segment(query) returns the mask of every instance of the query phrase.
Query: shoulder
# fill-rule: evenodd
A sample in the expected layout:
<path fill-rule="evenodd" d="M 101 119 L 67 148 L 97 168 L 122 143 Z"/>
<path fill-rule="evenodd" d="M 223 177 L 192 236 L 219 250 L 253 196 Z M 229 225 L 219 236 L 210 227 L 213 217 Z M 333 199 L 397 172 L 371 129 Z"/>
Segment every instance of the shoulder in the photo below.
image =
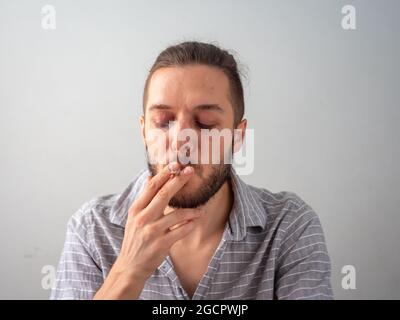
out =
<path fill-rule="evenodd" d="M 93 198 L 83 203 L 74 214 L 70 217 L 68 224 L 71 227 L 76 230 L 82 229 L 86 229 L 92 225 L 98 223 L 110 223 L 110 217 L 111 209 L 116 202 L 119 196 L 118 194 L 111 194 L 109 195 L 105 195 Z"/>
<path fill-rule="evenodd" d="M 69 233 L 79 237 L 82 242 L 89 244 L 97 240 L 103 243 L 113 243 L 122 236 L 124 227 L 124 219 L 131 203 L 139 192 L 144 180 L 147 175 L 147 170 L 142 170 L 125 189 L 122 193 L 104 195 L 92 198 L 81 205 L 73 215 L 69 219 L 67 227 Z"/>
<path fill-rule="evenodd" d="M 73 234 L 73 236 L 78 237 L 82 243 L 87 245 L 89 247 L 95 247 L 94 242 L 100 236 L 104 242 L 104 236 L 107 238 L 111 237 L 117 233 L 122 232 L 122 228 L 116 225 L 111 222 L 111 213 L 113 207 L 120 195 L 116 194 L 110 194 L 101 196 L 95 197 L 84 203 L 78 209 L 70 218 L 67 225 L 68 234 Z"/>
<path fill-rule="evenodd" d="M 291 191 L 285 191 L 273 192 L 264 188 L 260 188 L 249 185 L 249 189 L 252 196 L 258 203 L 262 207 L 263 211 L 266 216 L 267 223 L 270 227 L 274 226 L 282 231 L 286 232 L 289 230 L 299 228 L 299 227 L 308 223 L 314 223 L 319 224 L 319 220 L 318 216 L 310 204 L 308 203 L 296 193 Z"/>
<path fill-rule="evenodd" d="M 69 226 L 77 229 L 90 227 L 91 225 L 100 224 L 104 226 L 112 225 L 115 226 L 123 227 L 120 220 L 115 217 L 117 214 L 122 216 L 117 218 L 123 218 L 126 211 L 131 203 L 139 193 L 148 174 L 147 169 L 142 169 L 136 176 L 123 191 L 124 192 L 95 197 L 84 203 L 81 206 L 72 216 L 69 221 Z"/>

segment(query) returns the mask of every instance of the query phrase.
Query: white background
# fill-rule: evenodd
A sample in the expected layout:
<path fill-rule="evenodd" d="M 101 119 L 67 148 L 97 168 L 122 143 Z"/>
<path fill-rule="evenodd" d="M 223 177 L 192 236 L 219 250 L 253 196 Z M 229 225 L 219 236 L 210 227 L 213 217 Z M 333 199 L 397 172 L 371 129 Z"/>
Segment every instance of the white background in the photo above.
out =
<path fill-rule="evenodd" d="M 399 47 L 399 1 L 141 1 L 66 1 L 0 0 L 0 250 L 0 298 L 48 298 L 50 292 L 41 288 L 42 266 L 58 264 L 65 234 L 67 220 L 84 202 L 96 196 L 121 192 L 145 164 L 138 119 L 141 113 L 141 96 L 147 72 L 158 53 L 168 45 L 185 40 L 213 41 L 236 52 L 236 56 L 247 68 L 247 78 L 244 82 L 246 97 L 246 117 L 255 132 L 255 172 L 242 178 L 247 182 L 276 192 L 283 190 L 294 191 L 314 208 L 322 222 L 332 263 L 332 283 L 336 299 L 400 298 L 399 173 L 400 154 L 399 135 Z M 357 11 L 357 30 L 346 31 L 341 28 L 342 5 L 353 4 Z M 41 7 L 46 4 L 55 5 L 57 30 L 42 30 L 41 25 Z M 348 264 L 354 265 L 357 271 L 356 290 L 343 290 L 341 268 Z"/>

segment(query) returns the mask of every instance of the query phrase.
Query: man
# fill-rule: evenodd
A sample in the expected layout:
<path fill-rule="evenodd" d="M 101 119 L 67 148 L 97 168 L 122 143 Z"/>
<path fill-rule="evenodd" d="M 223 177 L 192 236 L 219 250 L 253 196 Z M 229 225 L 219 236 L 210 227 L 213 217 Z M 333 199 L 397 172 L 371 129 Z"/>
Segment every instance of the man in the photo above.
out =
<path fill-rule="evenodd" d="M 148 75 L 143 96 L 143 115 L 140 120 L 149 168 L 140 173 L 122 194 L 99 197 L 85 204 L 69 221 L 66 240 L 51 298 L 60 299 L 331 299 L 330 262 L 320 222 L 312 208 L 291 191 L 275 193 L 245 184 L 236 173 L 229 161 L 230 156 L 240 149 L 247 125 L 244 115 L 243 89 L 235 60 L 231 54 L 211 44 L 195 42 L 187 42 L 167 48 L 159 55 Z M 232 133 L 230 140 L 225 140 L 215 149 L 216 142 L 209 137 L 195 144 L 179 138 L 181 132 L 188 130 L 197 134 L 210 129 L 219 132 L 226 130 Z M 216 151 L 220 161 L 209 161 Z M 161 143 L 154 143 L 154 137 L 164 137 Z M 200 154 L 203 161 L 198 162 L 193 156 Z"/>

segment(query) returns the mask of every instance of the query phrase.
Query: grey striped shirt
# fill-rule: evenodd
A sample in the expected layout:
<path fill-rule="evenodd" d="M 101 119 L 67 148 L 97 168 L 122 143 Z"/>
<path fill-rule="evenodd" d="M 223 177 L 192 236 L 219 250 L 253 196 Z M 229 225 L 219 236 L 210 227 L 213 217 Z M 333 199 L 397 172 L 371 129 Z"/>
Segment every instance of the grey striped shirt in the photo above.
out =
<path fill-rule="evenodd" d="M 265 189 L 257 188 L 244 183 L 232 168 L 231 177 L 234 199 L 234 203 L 221 240 L 194 294 L 192 299 L 333 299 L 330 281 L 331 266 L 320 221 L 313 209 L 294 193 L 285 191 L 273 193 Z M 67 234 L 50 299 L 91 299 L 104 281 L 120 251 L 128 209 L 137 196 L 142 190 L 149 172 L 144 169 L 122 194 L 99 197 L 84 204 L 70 219 L 67 226 Z M 147 281 L 139 299 L 191 299 L 180 284 L 169 255 Z"/>

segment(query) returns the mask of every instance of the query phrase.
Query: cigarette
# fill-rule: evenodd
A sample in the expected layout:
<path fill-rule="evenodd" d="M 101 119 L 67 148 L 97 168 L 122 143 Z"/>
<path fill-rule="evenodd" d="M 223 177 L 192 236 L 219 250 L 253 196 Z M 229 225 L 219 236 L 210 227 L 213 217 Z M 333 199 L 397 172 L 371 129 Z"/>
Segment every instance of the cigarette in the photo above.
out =
<path fill-rule="evenodd" d="M 177 169 L 179 170 L 171 171 L 170 173 L 175 176 L 179 176 L 181 171 L 182 170 Z"/>

